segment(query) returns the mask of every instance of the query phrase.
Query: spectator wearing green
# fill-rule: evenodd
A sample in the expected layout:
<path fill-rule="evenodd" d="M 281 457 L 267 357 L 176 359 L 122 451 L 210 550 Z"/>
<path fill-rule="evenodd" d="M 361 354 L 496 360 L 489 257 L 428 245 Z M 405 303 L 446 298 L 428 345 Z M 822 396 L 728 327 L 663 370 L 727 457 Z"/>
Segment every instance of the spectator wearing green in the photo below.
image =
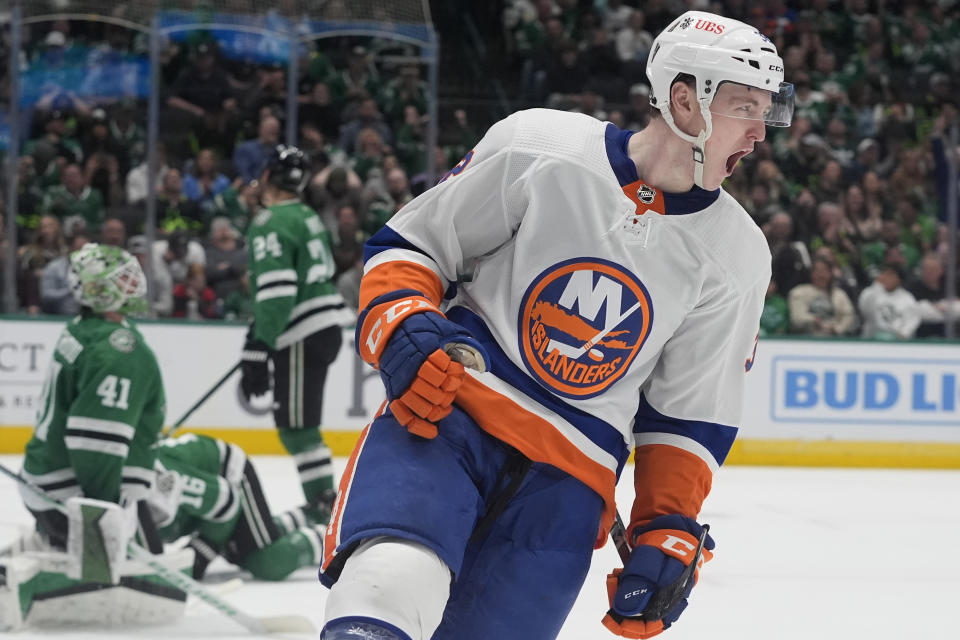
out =
<path fill-rule="evenodd" d="M 88 232 L 95 233 L 99 230 L 104 218 L 104 204 L 102 194 L 96 189 L 89 186 L 80 165 L 75 164 L 67 164 L 62 173 L 62 182 L 47 189 L 41 204 L 41 212 L 53 215 L 62 221 L 70 216 L 79 216 L 85 220 Z"/>
<path fill-rule="evenodd" d="M 24 144 L 22 154 L 34 156 L 37 164 L 37 171 L 43 189 L 57 184 L 60 180 L 59 165 L 55 158 L 65 158 L 68 163 L 79 163 L 83 161 L 84 157 L 82 146 L 78 140 L 69 135 L 68 116 L 66 112 L 55 108 L 48 114 L 44 123 L 44 133 L 41 137 L 29 140 Z"/>
<path fill-rule="evenodd" d="M 400 162 L 409 175 L 416 175 L 425 170 L 426 141 L 427 135 L 425 121 L 417 107 L 413 105 L 407 105 L 404 109 L 403 123 L 396 132 L 396 153 Z"/>
<path fill-rule="evenodd" d="M 372 202 L 369 207 L 363 229 L 367 234 L 372 235 L 385 225 L 399 210 L 413 198 L 409 188 L 409 181 L 406 173 L 401 167 L 392 167 L 386 171 L 384 182 L 385 192 Z"/>
<path fill-rule="evenodd" d="M 373 128 L 367 128 L 360 131 L 356 139 L 356 150 L 351 159 L 353 169 L 362 181 L 366 182 L 373 169 L 382 170 L 384 157 L 387 149 L 383 139 L 379 133 Z"/>
<path fill-rule="evenodd" d="M 204 230 L 201 208 L 184 194 L 182 175 L 178 169 L 170 168 L 164 176 L 161 189 L 157 196 L 157 212 L 158 226 L 168 233 L 180 230 L 192 232 L 194 234 L 201 234 Z"/>
<path fill-rule="evenodd" d="M 318 50 L 314 50 L 309 55 L 306 65 L 306 77 L 311 81 L 315 83 L 325 83 L 337 72 L 329 56 Z"/>
<path fill-rule="evenodd" d="M 328 84 L 333 101 L 342 109 L 348 109 L 363 99 L 368 97 L 373 99 L 379 103 L 383 84 L 375 68 L 369 60 L 366 48 L 362 46 L 356 46 L 351 51 L 348 57 L 346 69 L 333 74 Z"/>
<path fill-rule="evenodd" d="M 389 81 L 383 91 L 382 101 L 384 114 L 391 125 L 395 127 L 407 121 L 406 115 L 407 107 L 415 107 L 418 113 L 423 114 L 427 112 L 428 106 L 428 92 L 426 83 L 421 80 L 418 64 L 408 64 L 400 67 L 399 76 Z"/>
<path fill-rule="evenodd" d="M 250 220 L 256 212 L 260 197 L 261 189 L 258 181 L 243 183 L 242 179 L 238 177 L 233 181 L 231 185 L 215 196 L 214 201 L 216 216 L 226 217 L 230 223 L 241 235 L 245 233 Z"/>
<path fill-rule="evenodd" d="M 144 160 L 143 154 L 141 150 L 145 150 L 146 140 L 146 131 L 137 121 L 137 106 L 135 101 L 129 99 L 122 101 L 113 112 L 108 124 L 110 137 L 116 146 L 126 151 L 126 157 L 122 158 L 122 170 L 126 171 Z"/>
<path fill-rule="evenodd" d="M 817 208 L 817 231 L 810 242 L 810 248 L 814 253 L 824 247 L 829 248 L 837 263 L 842 268 L 856 265 L 860 258 L 860 251 L 854 240 L 855 236 L 851 223 L 844 215 L 843 209 L 836 202 L 820 202 Z"/>
<path fill-rule="evenodd" d="M 932 215 L 922 212 L 923 203 L 920 197 L 911 193 L 898 199 L 896 206 L 896 213 L 900 221 L 901 229 L 900 239 L 902 243 L 909 246 L 921 254 L 934 248 L 937 236 L 937 219 Z M 915 260 L 911 265 L 911 270 L 916 264 Z"/>
<path fill-rule="evenodd" d="M 788 333 L 790 328 L 790 315 L 787 301 L 778 291 L 776 281 L 771 279 L 768 287 L 760 320 L 759 336 L 763 337 L 783 335 Z"/>
<path fill-rule="evenodd" d="M 37 229 L 41 215 L 40 208 L 44 194 L 44 190 L 37 175 L 36 167 L 37 163 L 33 156 L 25 155 L 19 158 L 17 189 L 17 205 L 16 224 L 19 231 L 18 237 L 22 236 L 24 231 Z M 6 200 L 0 207 L 5 207 Z"/>
<path fill-rule="evenodd" d="M 912 270 L 918 263 L 921 255 L 917 248 L 902 241 L 902 237 L 905 232 L 900 222 L 893 218 L 888 218 L 883 221 L 878 240 L 864 244 L 860 251 L 863 269 L 867 276 L 873 280 L 881 269 L 889 261 L 891 249 L 896 251 L 895 260 L 902 263 L 907 270 Z"/>

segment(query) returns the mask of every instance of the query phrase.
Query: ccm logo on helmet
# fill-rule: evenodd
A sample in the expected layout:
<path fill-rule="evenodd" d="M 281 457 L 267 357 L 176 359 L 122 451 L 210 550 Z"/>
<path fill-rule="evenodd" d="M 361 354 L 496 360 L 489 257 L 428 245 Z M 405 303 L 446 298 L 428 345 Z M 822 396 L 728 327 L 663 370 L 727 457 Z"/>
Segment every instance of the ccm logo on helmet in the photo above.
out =
<path fill-rule="evenodd" d="M 770 71 L 773 71 L 781 73 L 784 71 L 782 67 L 775 65 L 770 65 L 769 68 Z"/>

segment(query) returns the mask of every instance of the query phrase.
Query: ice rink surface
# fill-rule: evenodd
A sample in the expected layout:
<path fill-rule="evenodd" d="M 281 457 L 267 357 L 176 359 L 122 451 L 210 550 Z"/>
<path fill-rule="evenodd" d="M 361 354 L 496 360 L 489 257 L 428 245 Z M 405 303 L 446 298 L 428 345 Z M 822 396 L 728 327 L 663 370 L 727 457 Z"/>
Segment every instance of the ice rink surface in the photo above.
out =
<path fill-rule="evenodd" d="M 960 472 L 726 467 L 719 472 L 700 519 L 710 524 L 718 545 L 715 559 L 707 565 L 686 612 L 674 627 L 661 636 L 664 640 L 957 640 L 960 636 L 960 554 L 956 550 L 960 525 Z M 184 617 L 165 626 L 101 630 L 29 630 L 10 635 L 11 640 L 120 638 L 173 639 L 240 639 L 252 636 L 202 603 L 191 603 Z M 223 597 L 252 615 L 304 614 L 320 625 L 325 595 L 312 570 L 302 570 L 283 583 L 246 582 L 242 588 Z M 615 638 L 598 623 L 607 607 L 604 582 L 607 572 L 619 562 L 611 543 L 595 553 L 589 577 L 559 638 L 563 640 L 601 640 Z M 295 506 L 301 496 L 292 461 L 286 457 L 254 457 L 273 510 Z M 31 521 L 11 480 L 0 476 L 0 547 Z M 630 510 L 632 469 L 627 469 L 617 493 L 622 514 Z M 224 581 L 239 575 L 226 564 L 214 564 L 207 582 Z M 18 456 L 0 456 L 1 462 L 19 470 Z"/>

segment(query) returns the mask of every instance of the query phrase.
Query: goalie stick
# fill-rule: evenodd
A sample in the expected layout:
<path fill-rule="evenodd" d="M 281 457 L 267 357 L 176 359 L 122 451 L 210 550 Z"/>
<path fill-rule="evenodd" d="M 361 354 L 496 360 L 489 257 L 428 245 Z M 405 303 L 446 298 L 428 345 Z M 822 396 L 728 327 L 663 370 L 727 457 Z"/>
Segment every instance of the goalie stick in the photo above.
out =
<path fill-rule="evenodd" d="M 181 426 L 189 417 L 195 411 L 225 383 L 241 366 L 241 362 L 239 361 L 218 380 L 214 384 L 202 397 L 198 400 L 170 427 L 163 432 L 164 437 L 172 437 Z"/>
<path fill-rule="evenodd" d="M 315 626 L 308 618 L 298 615 L 288 615 L 257 617 L 244 613 L 219 597 L 209 589 L 181 572 L 166 566 L 148 551 L 131 540 L 126 547 L 129 555 L 147 566 L 172 585 L 201 600 L 255 634 L 296 633 L 317 634 Z M 42 489 L 0 463 L 0 471 L 24 486 L 34 494 L 62 513 L 66 513 L 66 507 L 59 501 L 51 497 Z"/>

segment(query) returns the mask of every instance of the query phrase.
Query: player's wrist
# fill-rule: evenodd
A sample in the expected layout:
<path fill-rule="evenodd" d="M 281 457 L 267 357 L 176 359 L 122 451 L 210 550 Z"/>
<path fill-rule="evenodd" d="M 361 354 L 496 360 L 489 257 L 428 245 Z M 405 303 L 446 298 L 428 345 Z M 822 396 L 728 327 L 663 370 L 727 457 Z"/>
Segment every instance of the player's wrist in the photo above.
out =
<path fill-rule="evenodd" d="M 390 340 L 398 328 L 410 317 L 416 314 L 431 313 L 444 317 L 437 306 L 429 299 L 418 292 L 408 290 L 400 297 L 391 297 L 382 301 L 375 300 L 361 315 L 358 320 L 356 342 L 358 352 L 363 360 L 377 367 Z"/>

